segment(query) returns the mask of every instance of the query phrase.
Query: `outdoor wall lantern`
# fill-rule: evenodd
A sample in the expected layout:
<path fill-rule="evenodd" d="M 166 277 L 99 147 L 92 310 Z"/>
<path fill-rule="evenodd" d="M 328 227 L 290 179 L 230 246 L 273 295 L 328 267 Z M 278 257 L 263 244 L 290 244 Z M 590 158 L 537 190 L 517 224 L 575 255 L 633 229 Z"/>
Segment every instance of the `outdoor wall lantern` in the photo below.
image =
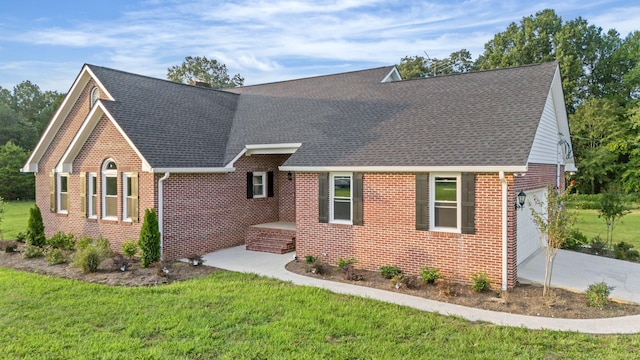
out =
<path fill-rule="evenodd" d="M 523 209 L 526 199 L 526 193 L 522 190 L 518 193 L 517 198 L 517 203 L 515 204 L 515 208 L 518 209 Z"/>

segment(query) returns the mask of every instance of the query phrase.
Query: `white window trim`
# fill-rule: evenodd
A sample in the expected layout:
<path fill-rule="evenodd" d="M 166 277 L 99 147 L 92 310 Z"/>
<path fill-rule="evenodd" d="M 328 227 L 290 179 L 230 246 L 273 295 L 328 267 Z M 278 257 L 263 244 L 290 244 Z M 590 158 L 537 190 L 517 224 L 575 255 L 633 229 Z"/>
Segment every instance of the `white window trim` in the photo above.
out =
<path fill-rule="evenodd" d="M 455 233 L 462 233 L 461 226 L 462 205 L 461 198 L 462 194 L 461 187 L 461 173 L 431 173 L 429 177 L 429 223 L 430 221 L 429 227 L 431 231 Z M 435 227 L 435 186 L 436 178 L 442 178 L 444 177 L 456 177 L 456 200 L 457 226 L 456 228 L 448 227 Z"/>
<path fill-rule="evenodd" d="M 96 204 L 97 206 L 97 188 L 94 188 L 93 179 L 97 179 L 97 173 L 88 173 L 87 179 L 88 183 L 87 188 L 88 189 L 87 194 L 88 218 L 95 219 L 97 218 L 97 209 L 93 205 L 93 194 L 96 194 Z M 96 183 L 97 186 L 97 180 Z"/>
<path fill-rule="evenodd" d="M 118 220 L 117 214 L 116 216 L 106 216 L 106 191 L 107 193 L 106 178 L 109 177 L 113 177 L 117 180 L 118 176 L 117 175 L 117 169 L 106 169 L 107 164 L 111 162 L 116 162 L 112 159 L 106 159 L 103 164 L 101 178 L 102 189 L 101 194 L 101 201 L 102 219 L 107 220 Z"/>
<path fill-rule="evenodd" d="M 127 179 L 132 177 L 133 173 L 127 172 L 123 172 L 122 175 L 122 213 L 123 221 L 128 222 L 132 222 L 133 220 L 129 214 L 128 203 L 128 195 L 127 197 L 128 189 L 128 184 Z"/>
<path fill-rule="evenodd" d="M 61 193 L 62 195 L 61 186 L 61 178 L 66 176 L 67 180 L 67 189 L 66 193 L 67 197 L 67 207 L 69 202 L 68 200 L 69 192 L 69 174 L 67 173 L 57 173 L 56 176 L 56 209 L 57 213 L 64 214 L 68 214 L 68 207 L 66 210 L 62 210 L 61 207 L 62 204 L 61 199 Z"/>
<path fill-rule="evenodd" d="M 337 172 L 335 173 L 330 173 L 329 190 L 330 190 L 329 203 L 329 222 L 331 223 L 351 225 L 353 224 L 353 173 L 349 172 Z M 350 178 L 350 220 L 334 219 L 335 188 L 335 177 L 343 177 L 348 175 Z"/>
<path fill-rule="evenodd" d="M 267 173 L 265 172 L 253 172 L 253 177 L 260 176 L 262 179 L 262 190 L 263 190 L 261 194 L 257 194 L 253 191 L 253 198 L 265 198 L 267 195 Z M 252 186 L 254 186 L 253 179 L 252 180 Z M 254 190 L 253 188 L 252 191 Z"/>

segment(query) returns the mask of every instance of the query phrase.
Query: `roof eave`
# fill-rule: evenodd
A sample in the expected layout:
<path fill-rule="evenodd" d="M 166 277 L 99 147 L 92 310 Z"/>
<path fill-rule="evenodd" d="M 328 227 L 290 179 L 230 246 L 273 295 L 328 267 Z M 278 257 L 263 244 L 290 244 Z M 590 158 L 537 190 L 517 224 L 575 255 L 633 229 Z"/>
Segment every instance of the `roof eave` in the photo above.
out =
<path fill-rule="evenodd" d="M 493 173 L 503 171 L 506 173 L 527 172 L 527 166 L 438 166 L 297 166 L 293 166 L 280 166 L 278 170 L 283 171 L 306 172 L 369 172 L 374 173 L 382 172 L 386 173 L 393 172 L 408 172 L 412 173 L 435 172 L 460 172 L 483 173 Z"/>

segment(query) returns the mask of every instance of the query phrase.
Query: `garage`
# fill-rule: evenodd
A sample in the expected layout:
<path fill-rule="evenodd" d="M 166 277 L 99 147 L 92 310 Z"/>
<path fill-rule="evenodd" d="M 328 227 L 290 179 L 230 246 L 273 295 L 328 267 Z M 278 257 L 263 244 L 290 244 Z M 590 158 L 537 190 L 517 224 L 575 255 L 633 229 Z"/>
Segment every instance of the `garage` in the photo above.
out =
<path fill-rule="evenodd" d="M 525 261 L 542 246 L 538 229 L 533 220 L 531 213 L 531 207 L 533 207 L 539 211 L 543 208 L 535 203 L 535 198 L 546 201 L 547 197 L 547 188 L 541 188 L 539 189 L 525 191 L 527 193 L 526 202 L 523 208 L 516 210 L 517 214 L 517 263 L 518 265 Z"/>

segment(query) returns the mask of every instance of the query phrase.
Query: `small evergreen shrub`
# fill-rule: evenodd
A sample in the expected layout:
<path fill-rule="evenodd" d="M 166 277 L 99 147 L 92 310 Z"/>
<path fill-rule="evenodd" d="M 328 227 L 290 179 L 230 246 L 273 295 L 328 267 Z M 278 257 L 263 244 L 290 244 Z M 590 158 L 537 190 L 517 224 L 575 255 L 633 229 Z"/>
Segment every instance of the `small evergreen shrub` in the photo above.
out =
<path fill-rule="evenodd" d="M 131 258 L 137 254 L 139 247 L 137 241 L 133 239 L 124 242 L 121 248 L 122 252 L 123 255 L 129 258 Z"/>
<path fill-rule="evenodd" d="M 50 265 L 54 265 L 66 263 L 67 260 L 64 254 L 60 248 L 56 248 L 52 247 L 46 251 L 45 258 L 48 264 Z"/>
<path fill-rule="evenodd" d="M 306 267 L 306 271 L 311 273 L 320 275 L 326 273 L 325 268 L 322 262 L 318 257 L 311 255 L 306 255 L 305 258 Z"/>
<path fill-rule="evenodd" d="M 588 240 L 587 236 L 583 234 L 583 233 L 576 229 L 572 229 L 569 238 L 562 244 L 562 248 L 564 249 L 577 250 L 582 246 L 588 244 Z"/>
<path fill-rule="evenodd" d="M 391 279 L 398 275 L 402 274 L 402 270 L 399 267 L 395 266 L 381 266 L 379 269 L 382 276 L 387 279 Z"/>
<path fill-rule="evenodd" d="M 77 240 L 75 245 L 76 249 L 81 250 L 85 249 L 89 246 L 94 243 L 94 239 L 91 238 L 85 235 L 81 238 Z"/>
<path fill-rule="evenodd" d="M 598 282 L 590 285 L 585 293 L 585 296 L 589 305 L 589 306 L 598 308 L 602 310 L 609 301 L 608 297 L 610 293 L 614 288 L 609 286 L 604 282 Z"/>
<path fill-rule="evenodd" d="M 160 235 L 157 217 L 154 209 L 145 209 L 144 221 L 141 230 L 138 244 L 141 252 L 141 265 L 143 268 L 160 259 Z"/>
<path fill-rule="evenodd" d="M 420 276 L 425 283 L 429 283 L 431 284 L 435 282 L 435 280 L 439 279 L 442 277 L 440 273 L 438 268 L 433 268 L 426 266 L 420 269 Z"/>
<path fill-rule="evenodd" d="M 16 241 L 21 243 L 25 243 L 27 239 L 27 232 L 21 231 L 23 232 L 20 232 L 16 235 L 15 240 Z"/>
<path fill-rule="evenodd" d="M 317 261 L 317 257 L 312 255 L 306 255 L 305 258 L 305 263 L 308 264 L 312 264 L 316 262 Z"/>
<path fill-rule="evenodd" d="M 472 285 L 472 289 L 477 292 L 482 292 L 490 289 L 491 283 L 486 272 L 478 272 L 480 273 L 475 273 L 471 275 L 473 283 Z"/>
<path fill-rule="evenodd" d="M 337 262 L 337 265 L 342 272 L 344 280 L 361 280 L 363 277 L 355 275 L 354 266 L 357 262 L 356 258 L 351 258 L 347 259 L 339 258 Z"/>
<path fill-rule="evenodd" d="M 44 226 L 41 212 L 38 206 L 34 204 L 34 207 L 30 209 L 30 216 L 28 220 L 27 241 L 31 245 L 39 247 L 43 247 L 46 243 L 46 239 L 44 231 Z"/>
<path fill-rule="evenodd" d="M 590 242 L 590 250 L 592 254 L 598 255 L 602 255 L 604 254 L 607 247 L 606 241 L 605 241 L 598 235 L 596 235 Z"/>
<path fill-rule="evenodd" d="M 59 249 L 70 250 L 74 248 L 75 244 L 75 238 L 73 234 L 69 233 L 70 234 L 65 234 L 62 232 L 58 232 L 51 237 L 47 239 L 47 245 L 51 246 L 51 247 Z"/>
<path fill-rule="evenodd" d="M 37 246 L 27 243 L 24 248 L 23 254 L 23 258 L 28 259 L 41 257 L 44 255 L 43 250 L 41 247 Z"/>
<path fill-rule="evenodd" d="M 72 261 L 71 266 L 81 269 L 83 272 L 88 273 L 96 272 L 101 262 L 101 258 L 100 251 L 95 245 L 90 245 L 85 248 L 77 251 L 74 256 Z"/>

